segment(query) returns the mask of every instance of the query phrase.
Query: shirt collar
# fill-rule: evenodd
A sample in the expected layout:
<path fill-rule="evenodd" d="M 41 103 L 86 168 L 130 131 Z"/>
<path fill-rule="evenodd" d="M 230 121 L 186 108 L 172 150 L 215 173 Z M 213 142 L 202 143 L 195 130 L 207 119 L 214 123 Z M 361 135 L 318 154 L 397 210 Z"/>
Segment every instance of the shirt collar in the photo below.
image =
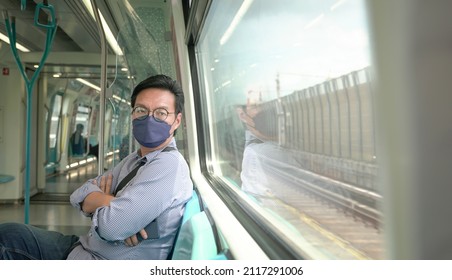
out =
<path fill-rule="evenodd" d="M 168 144 L 168 145 L 158 150 L 156 150 L 147 154 L 143 157 L 140 156 L 139 149 L 135 152 L 135 157 L 136 161 L 139 161 L 141 159 L 146 161 L 149 162 L 158 155 L 161 151 L 167 147 L 173 147 L 177 149 L 175 139 L 173 138 Z"/>

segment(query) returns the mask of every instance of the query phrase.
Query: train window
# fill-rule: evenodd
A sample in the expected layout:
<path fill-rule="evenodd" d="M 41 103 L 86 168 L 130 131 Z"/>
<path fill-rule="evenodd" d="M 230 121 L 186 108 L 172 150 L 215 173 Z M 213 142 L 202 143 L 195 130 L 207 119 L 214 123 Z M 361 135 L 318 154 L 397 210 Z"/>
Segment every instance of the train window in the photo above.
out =
<path fill-rule="evenodd" d="M 240 203 L 254 211 L 262 218 L 262 226 L 270 228 L 300 257 L 318 259 L 383 259 L 384 255 L 382 216 L 380 208 L 382 197 L 376 183 L 378 170 L 375 140 L 374 111 L 371 72 L 370 51 L 365 3 L 359 0 L 301 1 L 246 0 L 242 1 L 212 1 L 196 50 L 202 90 L 204 114 L 209 120 L 205 125 L 209 170 L 212 174 L 221 178 L 241 199 Z"/>

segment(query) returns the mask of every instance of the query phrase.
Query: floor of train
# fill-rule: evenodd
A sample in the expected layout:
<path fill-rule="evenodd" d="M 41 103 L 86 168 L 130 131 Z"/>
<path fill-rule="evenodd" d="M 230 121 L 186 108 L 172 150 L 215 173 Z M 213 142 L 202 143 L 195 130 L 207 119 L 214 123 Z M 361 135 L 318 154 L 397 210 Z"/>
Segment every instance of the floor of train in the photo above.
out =
<path fill-rule="evenodd" d="M 83 166 L 71 170 L 66 173 L 48 177 L 43 191 L 30 197 L 29 214 L 29 224 L 39 227 L 60 232 L 64 234 L 69 234 L 82 235 L 88 232 L 91 222 L 90 218 L 84 216 L 75 209 L 69 202 L 69 197 L 71 193 L 89 179 L 95 177 L 98 173 L 96 160 Z M 25 207 L 23 203 L 17 203 L 13 204 L 2 204 L 0 214 L 0 223 L 9 222 L 19 222 L 23 223 L 25 219 Z"/>

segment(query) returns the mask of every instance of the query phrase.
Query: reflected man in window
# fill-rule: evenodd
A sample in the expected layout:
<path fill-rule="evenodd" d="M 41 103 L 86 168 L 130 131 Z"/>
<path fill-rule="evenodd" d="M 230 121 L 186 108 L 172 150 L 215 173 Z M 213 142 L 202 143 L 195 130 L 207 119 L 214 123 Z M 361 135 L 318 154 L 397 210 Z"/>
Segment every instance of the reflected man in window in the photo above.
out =
<path fill-rule="evenodd" d="M 240 175 L 242 183 L 242 190 L 244 191 L 268 206 L 272 205 L 276 199 L 285 201 L 291 195 L 291 191 L 288 187 L 286 180 L 290 180 L 290 178 L 280 178 L 281 170 L 286 174 L 291 174 L 290 167 L 295 165 L 293 156 L 289 151 L 278 144 L 281 131 L 278 122 L 280 117 L 275 102 L 271 102 L 263 103 L 259 100 L 248 98 L 247 104 L 236 107 L 236 113 L 245 126 L 245 145 L 242 162 L 242 167 Z"/>
<path fill-rule="evenodd" d="M 272 142 L 277 140 L 277 116 L 274 108 L 266 107 L 255 102 L 251 102 L 248 100 L 247 104 L 236 108 L 237 113 L 240 119 L 246 128 L 245 135 L 245 147 L 243 156 L 241 176 L 242 184 L 242 190 L 256 197 L 265 197 L 272 196 L 271 179 L 267 173 L 271 170 L 265 170 L 269 163 L 275 155 L 274 150 L 277 146 Z"/>

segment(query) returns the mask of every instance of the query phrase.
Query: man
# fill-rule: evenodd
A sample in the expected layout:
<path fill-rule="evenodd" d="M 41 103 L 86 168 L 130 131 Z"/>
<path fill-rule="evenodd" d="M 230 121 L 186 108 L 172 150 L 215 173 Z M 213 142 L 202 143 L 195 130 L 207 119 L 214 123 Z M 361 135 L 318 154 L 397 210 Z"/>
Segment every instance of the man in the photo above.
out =
<path fill-rule="evenodd" d="M 184 99 L 183 93 L 179 85 L 169 77 L 162 75 L 156 75 L 148 78 L 136 86 L 131 97 L 133 132 L 135 138 L 140 145 L 140 149 L 126 157 L 110 172 L 86 182 L 71 195 L 71 204 L 87 216 L 92 217 L 92 224 L 89 233 L 79 238 L 75 236 L 65 236 L 59 233 L 47 231 L 26 225 L 13 223 L 0 225 L 0 259 L 159 259 L 166 259 L 172 247 L 184 210 L 186 202 L 191 198 L 193 188 L 188 167 L 185 160 L 177 150 L 173 135 L 181 122 Z M 133 177 L 126 183 L 121 182 L 126 177 Z M 128 176 L 135 169 L 136 175 Z"/>
<path fill-rule="evenodd" d="M 76 131 L 71 135 L 70 140 L 72 155 L 83 155 L 85 152 L 85 144 L 86 146 L 85 140 L 82 134 L 84 129 L 84 125 L 80 123 L 76 125 Z"/>

